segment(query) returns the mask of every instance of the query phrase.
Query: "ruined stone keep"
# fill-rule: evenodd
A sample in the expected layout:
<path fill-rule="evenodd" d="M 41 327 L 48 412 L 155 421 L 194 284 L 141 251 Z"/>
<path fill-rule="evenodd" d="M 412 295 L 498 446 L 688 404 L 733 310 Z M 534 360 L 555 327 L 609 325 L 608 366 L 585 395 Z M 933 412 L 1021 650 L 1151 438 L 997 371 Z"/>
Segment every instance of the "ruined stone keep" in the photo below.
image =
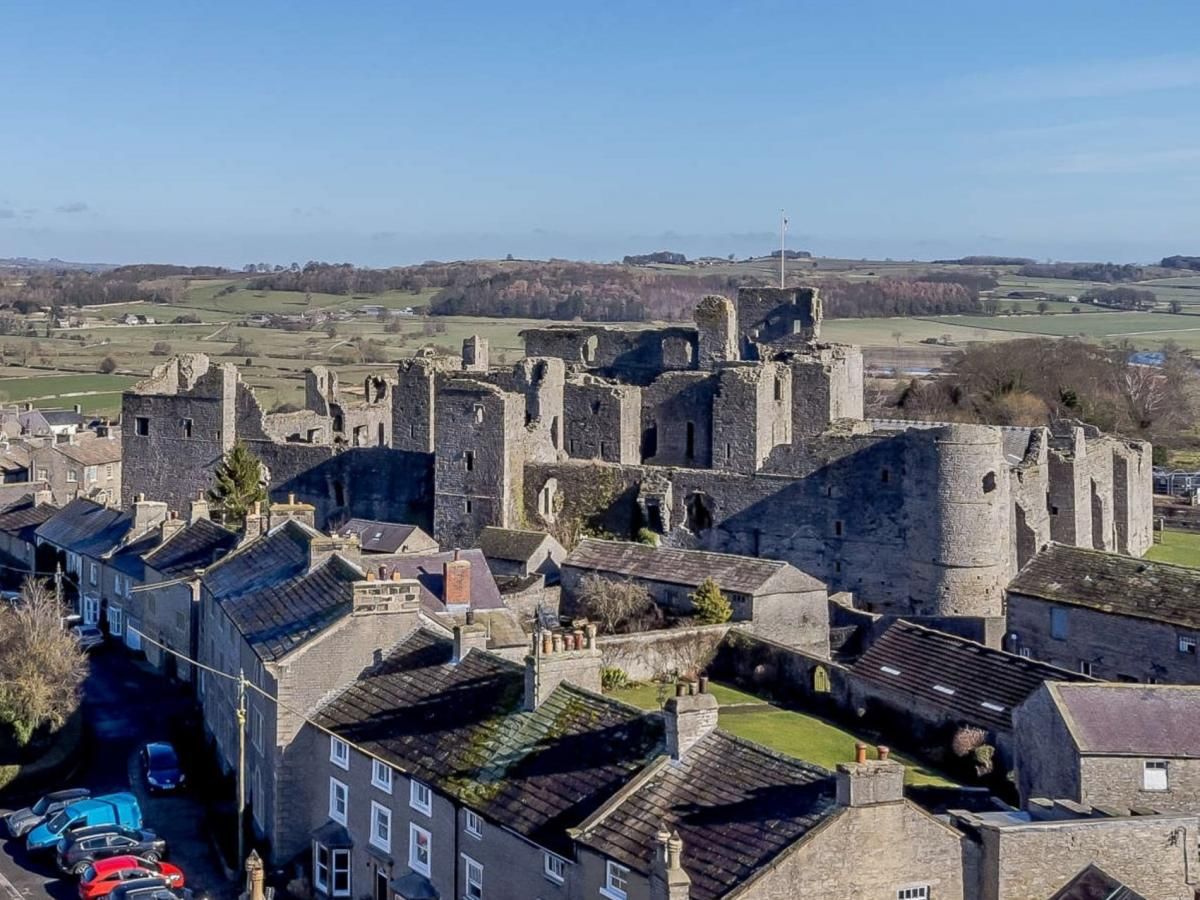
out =
<path fill-rule="evenodd" d="M 1049 541 L 1139 555 L 1151 544 L 1151 447 L 1084 427 L 1005 428 L 863 419 L 863 362 L 859 348 L 820 341 L 821 305 L 816 289 L 741 289 L 737 301 L 707 296 L 696 309 L 696 325 L 640 330 L 588 325 L 558 325 L 523 331 L 527 357 L 512 367 L 491 367 L 486 340 L 470 339 L 463 359 L 419 355 L 388 374 L 367 378 L 360 395 L 343 394 L 332 371 L 317 367 L 307 375 L 306 408 L 298 413 L 265 414 L 233 366 L 190 355 L 168 363 L 124 396 L 125 499 L 142 492 L 179 509 L 208 484 L 222 453 L 240 439 L 265 461 L 273 496 L 292 494 L 315 506 L 321 526 L 360 516 L 429 526 L 443 547 L 473 546 L 484 526 L 545 529 L 567 537 L 588 530 L 626 539 L 650 528 L 669 545 L 782 559 L 877 611 L 918 616 L 1001 616 L 1004 588 L 1018 569 Z"/>

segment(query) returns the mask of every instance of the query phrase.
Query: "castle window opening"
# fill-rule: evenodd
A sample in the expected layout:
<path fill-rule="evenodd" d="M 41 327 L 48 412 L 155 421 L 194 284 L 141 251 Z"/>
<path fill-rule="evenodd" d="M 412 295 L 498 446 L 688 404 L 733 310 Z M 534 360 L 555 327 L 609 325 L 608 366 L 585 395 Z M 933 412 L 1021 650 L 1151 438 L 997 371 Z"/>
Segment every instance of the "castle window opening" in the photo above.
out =
<path fill-rule="evenodd" d="M 688 459 L 694 459 L 695 453 L 695 427 L 693 422 L 689 421 L 686 424 L 686 436 L 685 457 Z"/>
<path fill-rule="evenodd" d="M 475 456 L 474 451 L 468 450 L 463 453 L 465 469 L 468 473 L 474 470 Z"/>
<path fill-rule="evenodd" d="M 997 478 L 995 472 L 987 472 L 982 479 L 983 492 L 986 494 L 995 491 L 997 486 Z"/>
<path fill-rule="evenodd" d="M 317 443 L 320 437 L 320 433 L 319 429 L 309 429 L 307 432 L 307 443 Z"/>
<path fill-rule="evenodd" d="M 653 423 L 643 431 L 641 446 L 641 456 L 643 460 L 654 458 L 657 454 L 658 429 L 656 423 Z"/>
<path fill-rule="evenodd" d="M 464 501 L 464 510 L 466 514 L 472 514 L 472 502 L 469 498 Z"/>
<path fill-rule="evenodd" d="M 586 363 L 593 363 L 595 360 L 596 352 L 598 344 L 598 340 L 595 335 L 591 335 L 585 340 L 583 348 L 583 358 Z"/>
<path fill-rule="evenodd" d="M 598 400 L 593 400 L 591 404 L 591 410 L 593 415 L 599 415 L 601 408 L 601 402 Z"/>
<path fill-rule="evenodd" d="M 713 523 L 713 517 L 709 498 L 703 492 L 695 492 L 687 496 L 685 501 L 686 517 L 686 528 L 694 534 L 698 534 L 711 528 Z"/>
<path fill-rule="evenodd" d="M 346 501 L 344 484 L 340 481 L 334 481 L 333 484 L 334 501 L 336 506 L 344 506 Z"/>
<path fill-rule="evenodd" d="M 575 455 L 577 447 L 577 443 L 575 439 L 569 439 L 568 446 L 569 454 L 573 456 Z"/>
<path fill-rule="evenodd" d="M 599 453 L 601 458 L 605 458 L 606 452 L 607 442 L 603 440 L 599 441 Z"/>
<path fill-rule="evenodd" d="M 416 427 L 415 423 L 410 423 L 410 439 L 415 439 L 416 435 Z"/>
<path fill-rule="evenodd" d="M 367 425 L 360 425 L 353 428 L 353 446 L 360 447 L 366 445 L 367 433 Z"/>
<path fill-rule="evenodd" d="M 781 401 L 783 398 L 782 383 L 780 379 L 776 378 L 774 382 L 774 397 L 775 401 Z"/>
<path fill-rule="evenodd" d="M 727 442 L 725 446 L 725 458 L 727 462 L 731 460 L 732 454 L 731 443 Z"/>
<path fill-rule="evenodd" d="M 560 446 L 559 425 L 559 418 L 555 416 L 551 419 L 550 432 L 552 447 L 557 450 Z"/>
<path fill-rule="evenodd" d="M 385 427 L 382 422 L 378 424 L 377 435 L 377 444 L 381 447 L 385 445 Z"/>
<path fill-rule="evenodd" d="M 182 422 L 183 437 L 188 438 L 192 437 L 193 420 L 190 418 L 184 418 Z"/>
<path fill-rule="evenodd" d="M 476 424 L 482 423 L 484 418 L 484 408 L 482 404 L 475 404 L 473 412 Z"/>
<path fill-rule="evenodd" d="M 135 417 L 135 434 L 139 436 L 148 436 L 150 429 L 150 421 L 148 417 Z"/>
<path fill-rule="evenodd" d="M 344 421 L 342 415 L 339 413 L 333 416 L 332 422 L 333 430 L 337 432 L 342 432 L 344 429 Z"/>
<path fill-rule="evenodd" d="M 881 474 L 880 478 L 881 482 L 886 484 L 890 482 L 890 471 L 888 468 L 884 468 L 881 470 Z"/>
<path fill-rule="evenodd" d="M 843 536 L 843 522 L 840 520 L 836 520 L 834 523 L 834 532 L 835 536 Z"/>

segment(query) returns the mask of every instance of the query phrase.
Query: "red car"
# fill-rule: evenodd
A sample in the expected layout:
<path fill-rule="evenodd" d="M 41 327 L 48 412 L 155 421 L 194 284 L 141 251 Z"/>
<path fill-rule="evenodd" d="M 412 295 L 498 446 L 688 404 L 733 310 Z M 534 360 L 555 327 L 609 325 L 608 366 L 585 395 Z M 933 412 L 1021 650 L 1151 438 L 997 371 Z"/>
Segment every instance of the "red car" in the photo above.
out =
<path fill-rule="evenodd" d="M 96 900 L 107 896 L 112 889 L 126 881 L 138 878 L 159 877 L 167 880 L 171 888 L 180 888 L 184 886 L 184 875 L 179 868 L 169 863 L 158 861 L 151 861 L 132 856 L 117 856 L 95 861 L 85 872 L 80 879 L 79 892 L 80 900 Z"/>

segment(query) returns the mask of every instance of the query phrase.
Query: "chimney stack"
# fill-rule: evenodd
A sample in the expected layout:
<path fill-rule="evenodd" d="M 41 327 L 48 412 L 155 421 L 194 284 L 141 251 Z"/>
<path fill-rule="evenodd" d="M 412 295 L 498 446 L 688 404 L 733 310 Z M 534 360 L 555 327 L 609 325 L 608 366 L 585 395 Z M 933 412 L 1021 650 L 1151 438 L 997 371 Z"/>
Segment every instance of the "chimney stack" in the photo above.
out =
<path fill-rule="evenodd" d="M 297 502 L 293 492 L 286 502 L 274 502 L 269 505 L 269 519 L 268 530 L 273 529 L 280 524 L 289 519 L 294 519 L 315 528 L 315 506 L 302 502 Z"/>
<path fill-rule="evenodd" d="M 159 543 L 164 543 L 180 531 L 184 529 L 187 523 L 180 519 L 174 511 L 170 511 L 167 516 L 159 526 Z"/>
<path fill-rule="evenodd" d="M 453 559 L 443 564 L 443 583 L 442 600 L 449 612 L 464 612 L 471 606 L 471 561 L 460 558 L 460 551 L 456 548 L 453 554 Z"/>
<path fill-rule="evenodd" d="M 867 760 L 867 745 L 860 742 L 855 745 L 855 762 L 846 764 L 838 764 L 836 772 L 836 785 L 837 801 L 840 806 L 861 807 L 900 802 L 904 799 L 905 766 L 889 759 L 890 749 L 886 746 L 879 746 L 879 760 Z"/>
<path fill-rule="evenodd" d="M 531 711 L 542 704 L 560 683 L 566 682 L 597 693 L 601 691 L 602 656 L 596 636 L 596 626 L 588 625 L 584 631 L 571 633 L 566 639 L 562 633 L 542 632 L 540 640 L 534 635 L 532 652 L 526 659 L 525 684 L 525 709 Z"/>
<path fill-rule="evenodd" d="M 190 501 L 188 521 L 192 525 L 201 519 L 210 519 L 210 510 L 209 503 L 202 490 L 196 497 Z"/>
<path fill-rule="evenodd" d="M 485 626 L 469 623 L 465 625 L 456 625 L 453 630 L 454 646 L 452 662 L 457 663 L 474 649 L 484 650 L 487 646 L 488 636 Z"/>
<path fill-rule="evenodd" d="M 262 535 L 266 529 L 265 528 L 260 501 L 255 501 L 251 509 L 246 513 L 242 539 L 241 543 L 247 543 L 254 540 Z"/>
<path fill-rule="evenodd" d="M 419 610 L 420 600 L 420 583 L 414 579 L 402 579 L 396 573 L 389 577 L 382 573 L 378 578 L 374 571 L 366 571 L 364 580 L 355 582 L 353 586 L 352 615 L 407 613 L 415 613 Z"/>
<path fill-rule="evenodd" d="M 167 518 L 168 511 L 167 504 L 161 501 L 147 501 L 144 494 L 140 493 L 136 496 L 131 508 L 132 522 L 128 539 L 133 540 L 144 535 Z"/>
<path fill-rule="evenodd" d="M 675 697 L 668 699 L 663 711 L 667 749 L 673 759 L 681 759 L 690 748 L 716 728 L 718 723 L 718 702 L 714 695 L 707 692 L 707 678 L 703 678 L 700 692 L 685 691 L 685 684 L 677 684 Z"/>
<path fill-rule="evenodd" d="M 682 841 L 677 832 L 671 834 L 664 823 L 656 835 L 656 845 L 650 880 L 650 900 L 690 900 L 690 878 L 682 866 Z"/>

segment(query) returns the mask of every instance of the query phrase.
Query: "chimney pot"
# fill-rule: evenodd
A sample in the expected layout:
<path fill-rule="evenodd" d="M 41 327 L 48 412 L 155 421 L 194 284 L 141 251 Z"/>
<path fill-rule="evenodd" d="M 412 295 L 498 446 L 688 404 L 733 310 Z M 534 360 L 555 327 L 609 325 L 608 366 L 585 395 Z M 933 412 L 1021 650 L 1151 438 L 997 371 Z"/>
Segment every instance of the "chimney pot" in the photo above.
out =
<path fill-rule="evenodd" d="M 682 697 L 686 695 L 686 686 L 681 682 L 677 682 L 675 686 L 675 697 Z"/>
<path fill-rule="evenodd" d="M 557 653 L 562 652 L 562 635 L 556 632 L 552 634 L 552 652 Z"/>
<path fill-rule="evenodd" d="M 861 742 L 855 743 L 855 762 L 859 764 L 865 763 L 867 758 L 867 744 Z"/>
<path fill-rule="evenodd" d="M 594 647 L 596 642 L 597 628 L 594 624 L 589 624 L 585 626 L 586 642 L 586 647 L 591 650 Z"/>
<path fill-rule="evenodd" d="M 475 619 L 474 610 L 470 609 L 466 611 L 465 618 L 465 623 L 468 625 L 474 624 Z"/>
<path fill-rule="evenodd" d="M 135 502 L 144 502 L 145 498 L 145 493 L 140 492 L 135 495 Z"/>
<path fill-rule="evenodd" d="M 296 500 L 295 499 L 295 493 L 289 493 L 288 498 L 288 505 L 295 505 Z"/>
<path fill-rule="evenodd" d="M 552 639 L 549 633 L 544 633 L 542 637 L 542 654 L 545 655 L 552 652 Z"/>
<path fill-rule="evenodd" d="M 372 582 L 376 580 L 376 573 L 372 571 L 368 571 L 366 574 L 366 580 Z"/>
<path fill-rule="evenodd" d="M 882 761 L 888 760 L 890 753 L 890 748 L 886 745 L 879 745 L 877 749 L 878 753 L 878 758 Z"/>
<path fill-rule="evenodd" d="M 386 566 L 382 565 L 378 565 L 378 576 L 380 580 L 387 580 L 387 573 Z"/>
<path fill-rule="evenodd" d="M 700 675 L 698 682 L 698 693 L 704 694 L 708 692 L 708 679 L 707 675 Z"/>
<path fill-rule="evenodd" d="M 391 574 L 391 581 L 402 581 L 402 576 L 398 570 L 394 570 Z M 470 624 L 470 622 L 467 623 Z"/>

